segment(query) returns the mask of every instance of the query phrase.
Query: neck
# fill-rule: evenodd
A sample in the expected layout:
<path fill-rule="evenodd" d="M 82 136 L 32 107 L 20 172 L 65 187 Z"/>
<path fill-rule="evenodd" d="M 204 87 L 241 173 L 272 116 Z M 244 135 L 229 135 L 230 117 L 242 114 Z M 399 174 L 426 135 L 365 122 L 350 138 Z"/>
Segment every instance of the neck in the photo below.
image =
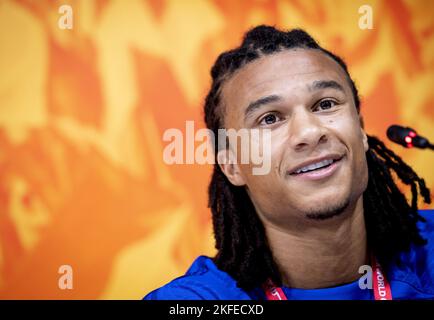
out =
<path fill-rule="evenodd" d="M 368 263 L 365 222 L 363 212 L 363 200 L 361 196 L 354 205 L 350 205 L 341 215 L 322 221 L 311 221 L 306 227 L 289 230 L 280 228 L 266 223 L 264 225 L 272 253 L 282 275 L 283 284 L 290 287 L 308 289 L 322 288 L 336 286 L 354 281 L 360 277 L 358 271 L 360 266 Z"/>

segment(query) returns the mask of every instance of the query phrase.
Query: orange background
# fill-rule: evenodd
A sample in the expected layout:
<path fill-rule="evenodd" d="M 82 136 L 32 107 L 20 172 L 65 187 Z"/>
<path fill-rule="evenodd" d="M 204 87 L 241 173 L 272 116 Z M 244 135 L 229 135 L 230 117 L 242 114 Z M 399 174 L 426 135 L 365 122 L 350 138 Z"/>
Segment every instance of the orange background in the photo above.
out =
<path fill-rule="evenodd" d="M 282 28 L 304 27 L 324 46 L 345 57 L 362 96 L 362 107 L 367 131 L 384 139 L 387 126 L 396 123 L 414 127 L 423 135 L 434 140 L 434 1 L 393 0 L 375 1 L 300 1 L 179 0 L 15 1 L 0 0 L 0 298 L 139 299 L 151 290 L 184 272 L 198 254 L 214 254 L 210 215 L 206 205 L 206 190 L 211 167 L 198 165 L 165 165 L 161 157 L 166 143 L 162 141 L 163 132 L 169 128 L 185 128 L 185 120 L 195 120 L 196 128 L 202 127 L 202 103 L 210 83 L 209 70 L 219 53 L 238 44 L 243 32 L 250 27 L 260 23 L 274 24 Z M 387 143 L 425 177 L 429 187 L 434 190 L 434 152 L 404 149 Z M 358 7 L 365 4 L 373 6 L 374 29 L 360 31 Z M 63 30 L 58 27 L 59 7 L 67 3 L 73 8 L 73 30 Z M 59 267 L 66 264 L 73 268 L 73 290 L 62 290 L 58 288 Z"/>

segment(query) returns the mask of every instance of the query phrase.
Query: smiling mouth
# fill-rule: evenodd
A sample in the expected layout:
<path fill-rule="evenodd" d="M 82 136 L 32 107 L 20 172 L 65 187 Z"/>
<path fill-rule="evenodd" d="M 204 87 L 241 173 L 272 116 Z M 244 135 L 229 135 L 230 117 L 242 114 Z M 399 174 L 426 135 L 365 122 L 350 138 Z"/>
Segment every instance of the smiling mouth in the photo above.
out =
<path fill-rule="evenodd" d="M 290 175 L 296 176 L 305 174 L 307 173 L 320 171 L 325 169 L 340 161 L 343 158 L 341 157 L 337 159 L 327 159 L 308 165 L 298 169 L 290 173 Z"/>

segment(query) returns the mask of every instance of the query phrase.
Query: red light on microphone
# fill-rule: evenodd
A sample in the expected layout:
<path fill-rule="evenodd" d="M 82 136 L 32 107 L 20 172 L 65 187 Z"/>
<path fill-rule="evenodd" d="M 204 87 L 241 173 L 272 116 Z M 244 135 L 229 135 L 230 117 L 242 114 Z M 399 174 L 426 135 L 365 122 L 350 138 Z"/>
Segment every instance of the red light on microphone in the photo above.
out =
<path fill-rule="evenodd" d="M 412 138 L 416 137 L 416 133 L 414 131 L 410 131 L 409 134 L 410 137 Z"/>
<path fill-rule="evenodd" d="M 407 144 L 407 148 L 412 148 L 413 146 L 412 142 L 412 138 L 411 136 L 407 136 L 404 139 Z M 411 135 L 411 133 L 413 133 L 411 130 L 410 134 Z"/>

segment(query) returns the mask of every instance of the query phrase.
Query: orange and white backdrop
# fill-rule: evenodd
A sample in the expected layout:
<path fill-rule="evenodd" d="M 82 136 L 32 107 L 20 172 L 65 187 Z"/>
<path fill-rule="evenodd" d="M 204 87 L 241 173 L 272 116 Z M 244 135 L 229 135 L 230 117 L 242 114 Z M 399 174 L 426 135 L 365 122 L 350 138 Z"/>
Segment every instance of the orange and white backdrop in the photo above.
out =
<path fill-rule="evenodd" d="M 323 45 L 345 57 L 361 92 L 363 112 L 367 131 L 385 139 L 385 131 L 392 122 L 413 127 L 434 141 L 434 1 L 392 0 L 376 1 L 318 0 L 265 1 L 215 0 L 78 0 L 74 1 L 0 0 L 0 298 L 113 299 L 140 299 L 149 291 L 183 273 L 198 254 L 214 254 L 210 214 L 207 208 L 206 190 L 211 167 L 203 165 L 165 165 L 162 155 L 165 144 L 161 136 L 168 127 L 184 129 L 186 120 L 193 120 L 197 129 L 202 127 L 202 103 L 210 83 L 209 70 L 218 53 L 238 44 L 243 32 L 256 24 L 265 23 L 285 28 L 303 27 Z M 429 187 L 434 190 L 434 152 L 406 149 L 388 144 L 424 176 Z M 359 29 L 359 8 L 363 5 L 372 6 L 373 29 Z M 58 9 L 66 3 L 72 10 L 72 30 L 58 27 L 63 15 Z M 73 287 L 58 286 L 63 273 L 62 266 L 70 266 Z"/>

